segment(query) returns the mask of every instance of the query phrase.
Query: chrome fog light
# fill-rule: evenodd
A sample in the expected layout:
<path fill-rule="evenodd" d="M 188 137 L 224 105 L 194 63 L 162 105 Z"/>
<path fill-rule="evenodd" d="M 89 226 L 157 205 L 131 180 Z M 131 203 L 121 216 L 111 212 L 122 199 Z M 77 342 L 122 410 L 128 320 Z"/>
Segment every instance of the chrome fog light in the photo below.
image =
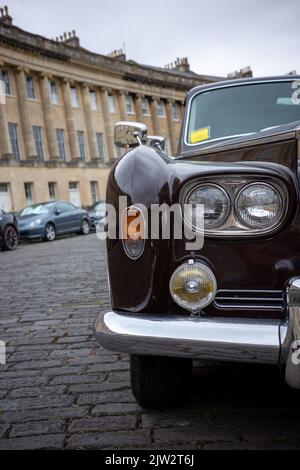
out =
<path fill-rule="evenodd" d="M 178 267 L 174 272 L 171 277 L 169 286 L 171 295 L 174 301 L 181 307 L 192 312 L 197 312 L 209 305 L 213 301 L 216 294 L 217 286 L 216 278 L 211 270 L 202 263 L 191 260 Z"/>

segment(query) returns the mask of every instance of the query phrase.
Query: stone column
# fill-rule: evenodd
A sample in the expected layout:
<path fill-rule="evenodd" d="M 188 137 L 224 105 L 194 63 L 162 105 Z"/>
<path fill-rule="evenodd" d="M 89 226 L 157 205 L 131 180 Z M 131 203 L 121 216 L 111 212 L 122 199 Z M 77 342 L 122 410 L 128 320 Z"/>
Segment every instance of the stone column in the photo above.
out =
<path fill-rule="evenodd" d="M 25 80 L 25 70 L 22 68 L 17 68 L 16 79 L 19 104 L 19 109 L 20 113 L 22 130 L 23 134 L 23 138 L 25 146 L 26 158 L 29 159 L 37 159 L 37 154 L 33 134 L 32 124 L 31 119 L 31 115 L 28 103 L 26 87 Z"/>
<path fill-rule="evenodd" d="M 75 123 L 74 112 L 72 105 L 71 98 L 70 81 L 64 78 L 62 87 L 63 89 L 63 95 L 65 107 L 66 119 L 67 129 L 69 142 L 70 154 L 71 159 L 76 161 L 80 160 L 80 155 L 76 129 Z"/>
<path fill-rule="evenodd" d="M 99 160 L 99 156 L 97 147 L 96 134 L 94 126 L 93 118 L 93 114 L 91 104 L 90 90 L 88 84 L 84 82 L 83 87 L 83 101 L 86 124 L 88 142 L 90 153 L 90 160 Z"/>
<path fill-rule="evenodd" d="M 47 141 L 48 142 L 49 156 L 50 160 L 55 160 L 59 159 L 59 154 L 56 136 L 55 125 L 53 111 L 50 97 L 49 82 L 50 77 L 42 73 L 41 76 L 41 90 L 42 102 L 44 113 Z"/>
<path fill-rule="evenodd" d="M 107 161 L 115 159 L 114 139 L 113 134 L 113 128 L 110 114 L 109 109 L 108 98 L 109 90 L 103 87 L 100 94 L 101 98 L 101 102 L 103 113 L 103 118 L 105 130 L 105 139 L 107 152 L 106 157 Z"/>
<path fill-rule="evenodd" d="M 122 121 L 126 121 L 127 120 L 126 101 L 126 97 L 127 93 L 122 91 L 119 91 L 118 94 L 118 99 L 120 111 L 120 116 Z"/>
<path fill-rule="evenodd" d="M 168 125 L 168 129 L 171 147 L 171 150 L 170 148 L 172 154 L 175 154 L 177 150 L 177 145 L 175 131 L 173 117 L 173 111 L 172 107 L 174 102 L 171 100 L 167 100 L 166 103 L 166 112 Z"/>
<path fill-rule="evenodd" d="M 183 120 L 185 112 L 184 103 L 184 101 L 180 101 L 178 106 L 179 108 L 180 117 L 181 121 Z"/>
<path fill-rule="evenodd" d="M 152 98 L 150 101 L 151 119 L 152 117 L 153 131 L 154 135 L 160 135 L 160 125 L 158 116 L 157 111 L 157 98 L 153 97 Z"/>
<path fill-rule="evenodd" d="M 135 108 L 136 118 L 137 122 L 142 122 L 143 118 L 142 107 L 142 99 L 145 98 L 141 95 L 137 94 L 135 96 L 134 104 Z"/>
<path fill-rule="evenodd" d="M 8 125 L 6 109 L 6 99 L 4 83 L 2 83 L 0 93 L 0 158 L 7 159 L 13 157 L 12 149 L 10 139 L 8 128 Z M 4 65 L 3 63 L 0 63 L 0 67 Z"/>

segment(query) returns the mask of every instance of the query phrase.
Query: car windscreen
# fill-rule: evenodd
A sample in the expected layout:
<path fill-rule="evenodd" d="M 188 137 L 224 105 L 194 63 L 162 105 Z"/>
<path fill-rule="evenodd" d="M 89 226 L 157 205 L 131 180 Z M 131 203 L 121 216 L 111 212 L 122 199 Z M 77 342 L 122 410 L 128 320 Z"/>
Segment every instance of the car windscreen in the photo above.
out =
<path fill-rule="evenodd" d="M 38 204 L 36 205 L 30 206 L 25 208 L 21 211 L 20 216 L 31 215 L 38 215 L 47 214 L 49 211 L 53 206 L 53 204 Z"/>
<path fill-rule="evenodd" d="M 214 139 L 226 138 L 260 132 L 268 128 L 285 124 L 300 120 L 300 89 L 298 92 L 296 87 L 300 85 L 299 81 L 282 81 L 280 82 L 259 83 L 230 86 L 201 92 L 192 99 L 187 130 L 187 143 L 192 144 L 202 143 Z"/>

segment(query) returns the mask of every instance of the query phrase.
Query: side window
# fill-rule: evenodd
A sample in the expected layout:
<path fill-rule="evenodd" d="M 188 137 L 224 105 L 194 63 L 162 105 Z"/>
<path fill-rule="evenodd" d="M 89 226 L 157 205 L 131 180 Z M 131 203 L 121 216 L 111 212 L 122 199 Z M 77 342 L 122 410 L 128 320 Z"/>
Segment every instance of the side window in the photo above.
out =
<path fill-rule="evenodd" d="M 62 203 L 57 204 L 56 208 L 62 212 L 60 213 L 64 213 L 73 211 L 77 208 L 71 204 L 62 202 Z"/>

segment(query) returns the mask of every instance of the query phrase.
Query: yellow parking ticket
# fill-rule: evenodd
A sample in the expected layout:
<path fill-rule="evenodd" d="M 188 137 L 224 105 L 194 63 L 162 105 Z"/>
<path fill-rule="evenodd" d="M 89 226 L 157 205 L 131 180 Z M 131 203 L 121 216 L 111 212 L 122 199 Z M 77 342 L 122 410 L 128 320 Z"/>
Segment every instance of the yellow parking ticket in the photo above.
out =
<path fill-rule="evenodd" d="M 190 140 L 192 144 L 200 142 L 206 140 L 210 139 L 210 127 L 205 127 L 191 132 L 190 136 Z"/>

